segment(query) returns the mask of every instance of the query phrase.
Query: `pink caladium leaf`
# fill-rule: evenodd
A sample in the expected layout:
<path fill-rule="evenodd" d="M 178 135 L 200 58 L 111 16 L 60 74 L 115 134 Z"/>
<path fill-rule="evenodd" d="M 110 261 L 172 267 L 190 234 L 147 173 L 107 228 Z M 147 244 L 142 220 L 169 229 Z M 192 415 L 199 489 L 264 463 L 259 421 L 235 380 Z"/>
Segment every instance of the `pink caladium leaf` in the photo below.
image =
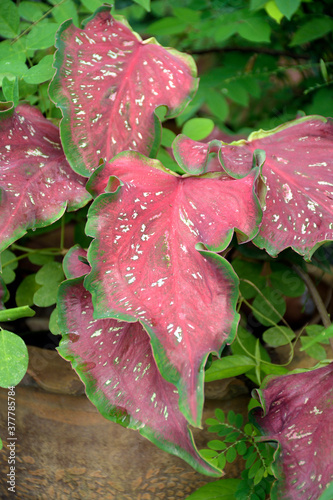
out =
<path fill-rule="evenodd" d="M 95 238 L 87 255 L 93 270 L 86 279 L 85 285 L 92 294 L 96 319 L 110 317 L 128 321 L 139 320 L 149 333 L 156 362 L 164 378 L 177 386 L 180 398 L 180 408 L 190 423 L 200 425 L 203 396 L 203 370 L 209 351 L 219 353 L 224 345 L 233 339 L 238 320 L 235 308 L 238 292 L 238 280 L 228 262 L 214 252 L 220 252 L 228 245 L 236 227 L 240 240 L 246 241 L 255 235 L 261 212 L 254 190 L 257 171 L 253 170 L 245 179 L 235 180 L 221 172 L 200 177 L 182 177 L 165 169 L 159 161 L 146 158 L 134 151 L 120 154 L 92 175 L 87 187 L 95 194 L 105 189 L 111 191 L 98 196 L 88 214 L 87 234 Z M 107 187 L 107 179 L 112 176 Z"/>
<path fill-rule="evenodd" d="M 265 151 L 265 161 L 262 168 L 262 175 L 267 188 L 266 202 L 260 231 L 254 241 L 260 248 L 265 248 L 270 255 L 275 256 L 284 249 L 291 247 L 297 252 L 309 259 L 315 250 L 324 242 L 333 239 L 333 121 L 317 116 L 310 116 L 287 123 L 267 132 L 261 131 L 252 133 L 247 140 L 241 140 L 230 144 L 220 143 L 219 160 L 207 161 L 212 145 L 216 151 L 218 140 L 208 144 L 191 141 L 183 136 L 174 141 L 175 155 L 185 171 L 192 172 L 197 168 L 196 162 L 204 164 L 204 171 L 223 171 L 236 178 L 240 178 L 248 174 L 254 164 L 262 164 L 262 151 Z"/>
<path fill-rule="evenodd" d="M 73 169 L 77 172 L 88 177 L 98 167 L 100 159 L 107 160 L 124 150 L 135 150 L 147 155 L 154 156 L 159 146 L 161 125 L 154 113 L 157 107 L 163 105 L 168 107 L 167 117 L 173 117 L 180 113 L 192 97 L 197 88 L 196 67 L 192 58 L 173 49 L 161 47 L 155 39 L 141 40 L 138 34 L 134 33 L 124 19 L 115 19 L 110 15 L 108 7 L 101 7 L 95 14 L 85 22 L 84 29 L 77 28 L 69 21 L 65 22 L 59 30 L 56 43 L 58 49 L 55 59 L 56 73 L 50 87 L 50 97 L 62 111 L 64 117 L 60 127 L 64 150 Z"/>
<path fill-rule="evenodd" d="M 278 377 L 268 377 L 258 392 L 264 409 L 264 416 L 261 409 L 252 409 L 252 415 L 265 436 L 263 440 L 277 440 L 280 446 L 280 453 L 278 459 L 278 480 L 275 484 L 271 494 L 273 500 L 317 500 L 325 488 L 333 479 L 333 423 L 333 362 L 327 366 L 306 372 Z"/>
<path fill-rule="evenodd" d="M 59 294 L 59 324 L 62 334 L 62 338 L 58 351 L 66 359 L 70 361 L 85 385 L 87 395 L 103 416 L 131 429 L 135 429 L 159 447 L 182 458 L 198 471 L 206 475 L 219 476 L 221 472 L 213 468 L 201 458 L 196 448 L 185 418 L 181 413 L 178 406 L 178 395 L 174 386 L 162 378 L 158 370 L 152 352 L 148 335 L 139 322 L 133 323 L 119 322 L 114 319 L 94 319 L 91 295 L 84 287 L 81 272 L 89 272 L 89 267 L 78 259 L 86 253 L 81 249 L 75 246 L 67 255 L 64 262 L 64 268 L 70 272 L 70 279 L 61 284 Z"/>
<path fill-rule="evenodd" d="M 90 198 L 89 194 L 85 188 L 86 179 L 73 172 L 68 163 L 61 147 L 58 129 L 42 115 L 40 111 L 27 105 L 21 105 L 14 110 L 12 103 L 3 103 L 0 115 L 0 252 L 9 245 L 25 234 L 28 229 L 33 228 L 44 227 L 59 219 L 67 208 L 72 211 L 84 206 Z"/>

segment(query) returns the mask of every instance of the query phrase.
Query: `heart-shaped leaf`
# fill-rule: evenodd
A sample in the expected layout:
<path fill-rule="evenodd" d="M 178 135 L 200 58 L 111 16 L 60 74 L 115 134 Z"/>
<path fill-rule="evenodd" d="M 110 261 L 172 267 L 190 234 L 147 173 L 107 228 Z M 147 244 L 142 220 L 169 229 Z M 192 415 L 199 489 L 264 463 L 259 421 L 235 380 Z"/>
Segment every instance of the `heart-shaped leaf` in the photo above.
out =
<path fill-rule="evenodd" d="M 78 257 L 84 256 L 84 252 L 76 246 L 66 257 L 64 269 L 70 269 L 70 279 L 60 285 L 59 300 L 59 324 L 63 337 L 58 350 L 63 357 L 70 361 L 84 383 L 88 397 L 96 406 L 103 416 L 124 426 L 138 430 L 144 436 L 161 448 L 184 459 L 199 472 L 217 477 L 221 473 L 212 467 L 201 458 L 195 446 L 185 418 L 180 412 L 178 406 L 178 395 L 174 386 L 162 378 L 157 368 L 152 352 L 148 335 L 139 323 L 131 323 L 119 322 L 114 319 L 94 319 L 91 296 L 83 286 L 83 278 L 74 278 L 76 273 L 80 274 L 82 270 L 89 271 L 89 266 L 82 267 Z"/>
<path fill-rule="evenodd" d="M 149 333 L 155 358 L 159 369 L 166 380 L 175 384 L 179 390 L 181 410 L 189 421 L 199 426 L 203 402 L 203 368 L 209 352 L 220 352 L 225 343 L 232 341 L 238 320 L 235 308 L 238 292 L 238 280 L 228 262 L 214 252 L 222 251 L 229 243 L 236 227 L 241 240 L 247 240 L 255 235 L 261 215 L 254 189 L 256 169 L 243 179 L 235 180 L 223 173 L 219 173 L 201 177 L 182 177 L 165 169 L 159 161 L 146 158 L 134 151 L 120 154 L 94 174 L 89 182 L 89 190 L 101 192 L 112 173 L 107 189 L 114 192 L 104 193 L 96 199 L 88 214 L 87 233 L 95 238 L 89 249 L 88 258 L 93 272 L 87 277 L 86 286 L 92 293 L 96 318 L 111 317 L 128 321 L 139 320 Z"/>
<path fill-rule="evenodd" d="M 64 117 L 61 123 L 61 134 L 64 150 L 73 169 L 83 175 L 89 176 L 98 166 L 100 159 L 109 160 L 119 152 L 130 149 L 152 156 L 157 152 L 162 128 L 154 112 L 159 105 L 168 106 L 167 118 L 179 114 L 192 97 L 197 87 L 196 68 L 192 58 L 173 49 L 164 49 L 153 39 L 142 41 L 138 35 L 132 31 L 125 20 L 111 17 L 108 7 L 100 7 L 93 16 L 86 21 L 84 29 L 76 28 L 71 21 L 65 22 L 59 30 L 56 43 L 57 51 L 55 61 L 56 73 L 50 88 L 50 97 L 62 111 Z"/>
<path fill-rule="evenodd" d="M 85 179 L 74 173 L 71 169 L 61 148 L 58 129 L 43 116 L 40 111 L 27 105 L 22 105 L 14 110 L 10 103 L 3 103 L 0 117 L 0 251 L 25 234 L 28 229 L 47 226 L 61 217 L 66 209 L 75 210 L 86 204 L 90 197 L 85 189 Z"/>
<path fill-rule="evenodd" d="M 268 132 L 262 131 L 252 133 L 247 140 L 241 140 L 228 145 L 220 141 L 219 152 L 219 160 L 209 161 L 209 152 L 218 148 L 218 140 L 207 144 L 194 142 L 182 135 L 173 142 L 175 156 L 186 171 L 196 173 L 199 164 L 203 165 L 201 172 L 216 171 L 223 170 L 236 179 L 248 174 L 253 165 L 253 158 L 260 157 L 259 151 L 265 151 L 265 160 L 262 170 L 263 178 L 267 187 L 266 203 L 261 228 L 254 242 L 261 248 L 265 248 L 270 255 L 275 256 L 287 247 L 291 247 L 297 252 L 309 259 L 315 250 L 324 242 L 333 238 L 333 122 L 318 116 L 310 116 L 284 124 Z"/>
<path fill-rule="evenodd" d="M 278 377 L 267 377 L 262 387 L 258 392 L 264 409 L 264 416 L 262 410 L 257 408 L 251 411 L 257 424 L 265 435 L 264 440 L 275 440 L 279 442 L 281 450 L 278 460 L 279 479 L 275 484 L 271 499 L 276 500 L 280 499 L 289 500 L 317 499 L 328 484 L 333 480 L 333 462 L 332 458 L 333 440 L 333 434 L 330 430 L 332 426 L 333 410 L 333 363 L 324 367 L 310 371 Z"/>

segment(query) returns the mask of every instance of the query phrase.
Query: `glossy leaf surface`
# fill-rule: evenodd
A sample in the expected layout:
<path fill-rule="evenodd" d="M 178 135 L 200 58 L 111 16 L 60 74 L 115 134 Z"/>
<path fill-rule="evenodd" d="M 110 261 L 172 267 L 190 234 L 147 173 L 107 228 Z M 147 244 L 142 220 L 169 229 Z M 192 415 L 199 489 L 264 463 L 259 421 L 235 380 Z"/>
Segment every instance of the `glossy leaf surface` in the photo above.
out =
<path fill-rule="evenodd" d="M 315 500 L 320 496 L 326 485 L 332 481 L 333 475 L 333 458 L 332 454 L 333 446 L 332 420 L 333 414 L 333 364 L 311 371 L 279 377 L 268 377 L 259 392 L 260 397 L 265 413 L 263 417 L 260 409 L 253 409 L 253 414 L 257 423 L 265 435 L 265 440 L 275 440 L 279 442 L 281 450 L 278 460 L 279 475 L 280 479 L 276 483 L 272 499 L 296 500 L 311 499 Z"/>
<path fill-rule="evenodd" d="M 282 125 L 271 131 L 261 131 L 252 133 L 247 140 L 241 140 L 228 145 L 221 142 L 219 149 L 219 161 L 208 161 L 211 148 L 217 149 L 218 140 L 207 144 L 191 141 L 183 137 L 176 139 L 174 144 L 175 154 L 181 157 L 183 168 L 196 173 L 197 165 L 201 162 L 204 167 L 204 172 L 223 170 L 235 178 L 244 176 L 251 170 L 253 163 L 253 156 L 261 156 L 255 151 L 264 150 L 266 158 L 261 171 L 267 188 L 266 201 L 261 228 L 254 242 L 261 248 L 265 248 L 273 257 L 289 246 L 308 259 L 322 242 L 333 239 L 333 125 L 331 121 L 318 116 L 310 116 Z"/>
<path fill-rule="evenodd" d="M 112 18 L 107 7 L 102 7 L 86 23 L 84 29 L 78 29 L 69 21 L 64 23 L 58 34 L 56 45 L 58 49 L 55 60 L 56 74 L 50 88 L 50 96 L 62 110 L 64 118 L 61 124 L 61 134 L 65 152 L 73 169 L 83 175 L 89 176 L 98 166 L 100 159 L 109 160 L 123 150 L 135 150 L 147 155 L 155 154 L 159 145 L 160 135 L 160 124 L 154 114 L 156 107 L 163 105 L 168 107 L 167 117 L 174 116 L 181 112 L 194 93 L 197 85 L 195 65 L 191 57 L 180 53 L 173 49 L 164 49 L 153 39 L 142 41 L 139 36 L 131 30 L 125 21 Z"/>
<path fill-rule="evenodd" d="M 124 320 L 140 320 L 150 335 L 154 354 L 160 371 L 165 378 L 176 385 L 180 394 L 180 407 L 190 422 L 199 425 L 203 399 L 203 368 L 208 352 L 219 352 L 225 343 L 232 340 L 238 319 L 235 309 L 238 280 L 228 262 L 214 252 L 222 251 L 230 242 L 234 228 L 238 228 L 240 240 L 246 240 L 254 235 L 261 215 L 253 189 L 256 173 L 254 169 L 247 178 L 236 181 L 222 173 L 213 176 L 184 178 L 165 170 L 158 160 L 150 160 L 137 153 L 122 153 L 92 176 L 88 189 L 95 193 L 102 192 L 110 175 L 109 188 L 112 192 L 103 194 L 96 199 L 88 214 L 87 233 L 96 238 L 89 249 L 88 258 L 93 270 L 85 284 L 92 293 L 96 318 L 112 317 Z"/>
<path fill-rule="evenodd" d="M 85 188 L 85 179 L 74 173 L 70 167 L 61 148 L 58 129 L 44 117 L 38 110 L 26 105 L 22 105 L 16 108 L 17 112 L 10 108 L 10 103 L 4 103 L 0 116 L 0 251 L 25 234 L 28 229 L 47 226 L 61 217 L 66 209 L 75 210 L 87 203 L 89 196 Z"/>
<path fill-rule="evenodd" d="M 83 277 L 74 278 L 75 274 L 83 270 L 89 271 L 89 266 L 82 267 L 78 257 L 84 255 L 83 251 L 77 247 L 67 254 L 65 268 L 70 269 L 70 279 L 61 285 L 59 296 L 59 324 L 63 337 L 58 350 L 63 357 L 70 361 L 86 386 L 87 395 L 104 417 L 130 428 L 135 429 L 161 448 L 184 459 L 200 472 L 209 475 L 219 475 L 218 471 L 213 468 L 201 458 L 195 446 L 185 418 L 181 413 L 178 406 L 178 394 L 173 385 L 163 379 L 158 370 L 151 349 L 149 337 L 139 322 L 133 323 L 118 322 L 114 319 L 94 319 L 91 295 L 83 286 Z"/>

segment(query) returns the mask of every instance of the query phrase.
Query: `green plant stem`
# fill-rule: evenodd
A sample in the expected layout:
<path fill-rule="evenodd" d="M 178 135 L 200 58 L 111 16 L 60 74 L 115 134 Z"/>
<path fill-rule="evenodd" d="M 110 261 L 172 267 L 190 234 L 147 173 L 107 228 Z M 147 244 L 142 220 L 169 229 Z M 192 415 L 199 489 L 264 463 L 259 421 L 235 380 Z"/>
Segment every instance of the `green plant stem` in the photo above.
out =
<path fill-rule="evenodd" d="M 11 45 L 12 45 L 16 42 L 23 36 L 28 32 L 36 25 L 45 18 L 57 7 L 66 1 L 67 0 L 61 0 L 60 2 L 52 7 L 44 14 L 39 19 L 35 21 L 30 25 L 21 33 L 11 41 Z"/>
<path fill-rule="evenodd" d="M 326 309 L 325 305 L 318 291 L 313 282 L 308 274 L 304 272 L 302 268 L 296 265 L 293 265 L 295 272 L 299 275 L 306 285 L 313 300 L 316 306 L 323 324 L 326 329 L 331 325 L 331 321 Z M 330 337 L 330 345 L 333 350 L 333 339 Z"/>

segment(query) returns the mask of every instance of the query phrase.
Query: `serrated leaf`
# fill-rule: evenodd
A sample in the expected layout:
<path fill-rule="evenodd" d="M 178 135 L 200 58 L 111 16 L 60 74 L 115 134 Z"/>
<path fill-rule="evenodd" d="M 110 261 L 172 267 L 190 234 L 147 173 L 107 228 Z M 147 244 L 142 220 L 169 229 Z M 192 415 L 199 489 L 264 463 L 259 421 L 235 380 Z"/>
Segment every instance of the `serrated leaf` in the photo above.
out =
<path fill-rule="evenodd" d="M 4 38 L 15 38 L 16 35 L 18 35 L 20 18 L 19 17 L 19 13 L 16 5 L 12 1 L 8 0 L 2 0 L 1 4 L 0 15 L 0 36 Z"/>
<path fill-rule="evenodd" d="M 153 113 L 157 107 L 163 105 L 168 107 L 167 117 L 173 117 L 180 113 L 192 97 L 197 87 L 196 71 L 193 59 L 172 49 L 164 49 L 153 39 L 142 41 L 138 35 L 130 30 L 125 22 L 113 19 L 110 15 L 108 7 L 103 7 L 85 23 L 85 29 L 78 29 L 68 21 L 64 23 L 58 33 L 56 45 L 58 49 L 55 60 L 56 74 L 50 86 L 50 96 L 57 106 L 61 108 L 64 118 L 61 123 L 61 133 L 64 150 L 74 170 L 88 177 L 97 167 L 100 159 L 109 160 L 119 152 L 130 149 L 149 155 L 154 155 L 158 149 L 160 137 L 160 125 Z"/>
<path fill-rule="evenodd" d="M 173 385 L 165 381 L 158 371 L 151 349 L 148 335 L 139 323 L 126 323 L 111 319 L 94 319 L 91 297 L 83 286 L 83 276 L 65 281 L 60 287 L 58 307 L 58 323 L 63 336 L 58 350 L 63 357 L 70 361 L 86 386 L 86 394 L 103 416 L 128 428 L 135 429 L 159 447 L 186 460 L 191 466 L 202 473 L 216 476 L 220 473 L 201 458 L 195 446 L 185 418 L 180 412 L 178 406 L 178 395 Z M 76 263 L 67 263 L 67 268 L 77 269 Z M 75 250 L 69 259 L 76 259 L 78 254 Z"/>
<path fill-rule="evenodd" d="M 17 385 L 22 379 L 26 372 L 28 365 L 28 353 L 27 348 L 23 340 L 17 335 L 9 331 L 0 329 L 0 357 L 1 361 L 0 368 L 0 387 L 6 388 Z"/>
<path fill-rule="evenodd" d="M 279 473 L 274 498 L 282 498 L 286 500 L 294 500 L 302 498 L 318 498 L 322 492 L 322 486 L 330 483 L 333 472 L 333 463 L 331 453 L 333 445 L 333 434 L 324 430 L 330 428 L 333 414 L 333 363 L 327 366 L 306 372 L 278 377 L 268 377 L 259 391 L 260 399 L 264 406 L 264 416 L 261 410 L 256 409 L 251 412 L 264 434 L 263 440 L 275 440 L 279 442 L 281 450 L 278 460 Z"/>
<path fill-rule="evenodd" d="M 240 180 L 217 176 L 183 178 L 167 170 L 156 160 L 150 160 L 137 153 L 129 152 L 120 154 L 91 177 L 88 190 L 95 193 L 108 191 L 97 198 L 89 210 L 86 232 L 95 239 L 89 248 L 88 257 L 92 270 L 84 285 L 92 292 L 96 318 L 111 317 L 126 321 L 140 320 L 149 333 L 159 369 L 165 378 L 176 385 L 179 391 L 181 409 L 190 422 L 199 423 L 203 399 L 202 387 L 205 361 L 210 351 L 219 352 L 226 341 L 232 340 L 238 317 L 234 312 L 237 279 L 228 263 L 214 252 L 221 251 L 229 242 L 235 226 L 241 233 L 241 239 L 247 239 L 256 229 L 256 221 L 260 216 L 253 192 L 253 184 L 256 174 L 253 170 L 250 176 Z M 198 316 L 198 303 L 205 305 Z"/>
<path fill-rule="evenodd" d="M 239 355 L 233 355 L 231 356 L 226 356 L 221 359 L 215 360 L 210 367 L 205 373 L 205 382 L 208 382 L 225 378 L 237 376 L 247 372 L 255 366 L 254 360 L 248 357 Z"/>
<path fill-rule="evenodd" d="M 28 229 L 47 226 L 61 217 L 67 207 L 71 210 L 76 210 L 87 203 L 90 197 L 85 189 L 85 179 L 74 173 L 68 164 L 61 147 L 58 129 L 42 115 L 40 111 L 27 105 L 20 105 L 15 112 L 9 103 L 5 103 L 0 114 L 0 228 L 0 251 L 25 234 Z"/>
<path fill-rule="evenodd" d="M 47 55 L 42 58 L 38 64 L 30 68 L 27 73 L 23 77 L 26 82 L 30 84 L 39 84 L 51 79 L 54 74 L 54 69 L 52 65 L 53 63 L 53 55 Z"/>

